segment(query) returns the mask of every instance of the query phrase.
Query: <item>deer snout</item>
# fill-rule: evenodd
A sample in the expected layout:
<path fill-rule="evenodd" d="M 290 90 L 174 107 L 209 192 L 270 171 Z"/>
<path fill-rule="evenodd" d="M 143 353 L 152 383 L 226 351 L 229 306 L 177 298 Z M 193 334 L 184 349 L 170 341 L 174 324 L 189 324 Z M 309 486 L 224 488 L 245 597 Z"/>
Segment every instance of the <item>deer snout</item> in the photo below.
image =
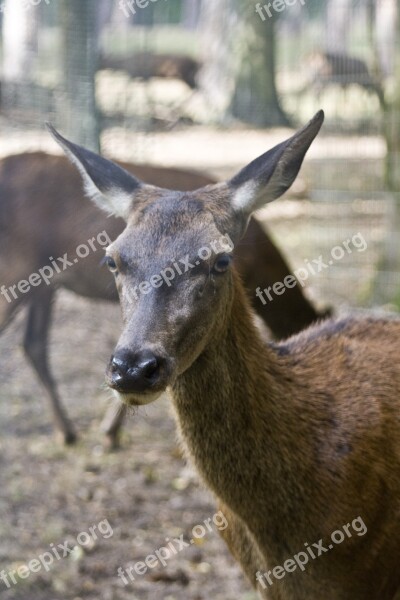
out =
<path fill-rule="evenodd" d="M 154 389 L 159 389 L 162 382 L 165 377 L 165 359 L 155 355 L 152 351 L 148 350 L 134 353 L 125 349 L 117 351 L 111 358 L 107 374 L 107 382 L 109 386 L 119 392 L 127 394 L 132 393 L 142 393 Z"/>

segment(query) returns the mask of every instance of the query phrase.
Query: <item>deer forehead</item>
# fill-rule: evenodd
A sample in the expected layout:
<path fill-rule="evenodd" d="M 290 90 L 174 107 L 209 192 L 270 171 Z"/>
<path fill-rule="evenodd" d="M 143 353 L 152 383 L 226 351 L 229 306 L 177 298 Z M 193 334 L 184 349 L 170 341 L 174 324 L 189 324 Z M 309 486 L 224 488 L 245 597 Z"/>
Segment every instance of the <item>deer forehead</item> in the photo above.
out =
<path fill-rule="evenodd" d="M 210 203 L 205 199 L 192 194 L 178 192 L 168 193 L 155 199 L 149 198 L 145 202 L 135 203 L 128 218 L 125 230 L 119 237 L 107 250 L 107 254 L 123 256 L 127 261 L 146 257 L 151 258 L 160 257 L 170 259 L 175 259 L 188 255 L 195 255 L 202 247 L 209 246 L 226 233 L 218 222 L 217 216 L 213 214 Z"/>

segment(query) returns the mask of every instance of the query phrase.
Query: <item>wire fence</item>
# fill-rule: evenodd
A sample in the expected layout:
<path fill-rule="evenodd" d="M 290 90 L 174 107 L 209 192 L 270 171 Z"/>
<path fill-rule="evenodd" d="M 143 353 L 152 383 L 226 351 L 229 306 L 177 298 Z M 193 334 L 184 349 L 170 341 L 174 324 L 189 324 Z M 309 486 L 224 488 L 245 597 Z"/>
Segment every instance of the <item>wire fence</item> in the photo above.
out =
<path fill-rule="evenodd" d="M 92 41 L 90 54 L 96 66 L 95 91 L 102 148 L 106 153 L 137 162 L 154 162 L 168 146 L 165 136 L 181 139 L 183 150 L 172 147 L 162 160 L 179 165 L 180 153 L 190 155 L 193 167 L 199 164 L 220 173 L 211 160 L 207 163 L 207 147 L 191 145 L 191 136 L 212 125 L 234 129 L 244 127 L 229 112 L 229 96 L 232 92 L 234 67 L 233 42 L 245 43 L 248 38 L 235 35 L 249 9 L 262 26 L 271 18 L 275 18 L 275 78 L 279 102 L 293 124 L 304 122 L 322 105 L 327 117 L 318 157 L 314 156 L 305 172 L 311 204 L 300 220 L 294 222 L 283 209 L 274 223 L 278 240 L 296 263 L 299 245 L 313 255 L 323 242 L 326 249 L 347 236 L 356 234 L 360 218 L 372 248 L 368 261 L 359 253 L 354 253 L 312 282 L 312 289 L 325 300 L 331 294 L 327 287 L 330 280 L 339 301 L 350 298 L 353 303 L 366 302 L 379 271 L 385 272 L 389 296 L 396 297 L 399 280 L 397 271 L 383 267 L 381 257 L 388 236 L 396 235 L 390 228 L 397 205 L 395 193 L 385 193 L 385 143 L 383 139 L 383 94 L 390 95 L 395 87 L 395 67 L 399 51 L 390 2 L 307 0 L 270 4 L 285 8 L 268 16 L 268 4 L 229 0 L 211 4 L 206 0 L 97 0 L 94 17 L 87 25 Z M 2 48 L 1 121 L 5 138 L 0 143 L 0 154 L 50 146 L 42 127 L 45 120 L 51 120 L 79 140 L 95 109 L 90 103 L 90 78 L 70 48 L 82 48 L 82 31 L 70 24 L 69 43 L 66 39 L 63 0 L 46 0 L 31 4 L 23 12 L 14 0 L 5 0 L 2 12 Z M 240 96 L 250 106 L 248 99 L 256 88 L 257 73 L 249 76 L 247 93 Z M 252 114 L 242 107 L 243 122 L 252 121 Z M 75 3 L 75 11 L 83 10 L 83 3 Z M 361 289 L 357 282 L 361 280 L 368 282 Z M 308 245 L 310 239 L 315 240 L 314 248 Z M 185 143 L 192 149 L 185 153 Z"/>

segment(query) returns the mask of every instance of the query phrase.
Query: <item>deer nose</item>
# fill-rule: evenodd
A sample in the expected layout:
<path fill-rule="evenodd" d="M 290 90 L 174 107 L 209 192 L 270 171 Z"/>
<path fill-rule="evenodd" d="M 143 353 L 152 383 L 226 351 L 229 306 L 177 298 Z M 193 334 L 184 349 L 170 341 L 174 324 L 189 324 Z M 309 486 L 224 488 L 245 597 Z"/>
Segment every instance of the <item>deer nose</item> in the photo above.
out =
<path fill-rule="evenodd" d="M 124 393 L 139 392 L 143 392 L 153 387 L 159 382 L 161 375 L 161 368 L 163 360 L 155 355 L 150 351 L 143 351 L 139 353 L 133 353 L 126 350 L 122 350 L 115 353 L 111 360 L 109 367 L 108 380 L 108 384 L 114 389 Z"/>

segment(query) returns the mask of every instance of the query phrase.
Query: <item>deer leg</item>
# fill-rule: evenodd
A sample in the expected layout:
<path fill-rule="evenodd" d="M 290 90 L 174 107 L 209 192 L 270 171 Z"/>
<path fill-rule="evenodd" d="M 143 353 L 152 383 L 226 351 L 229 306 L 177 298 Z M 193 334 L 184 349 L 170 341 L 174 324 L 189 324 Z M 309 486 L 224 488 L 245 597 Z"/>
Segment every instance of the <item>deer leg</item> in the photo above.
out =
<path fill-rule="evenodd" d="M 27 301 L 26 297 L 22 296 L 22 297 L 16 299 L 12 299 L 12 302 L 8 302 L 0 297 L 0 336 L 11 323 L 21 307 L 25 305 Z M 0 280 L 4 281 L 3 273 L 4 272 L 0 271 Z"/>
<path fill-rule="evenodd" d="M 20 305 L 20 303 L 14 303 L 10 309 L 6 310 L 2 310 L 2 307 L 0 307 L 0 335 L 6 329 L 13 319 Z"/>
<path fill-rule="evenodd" d="M 59 398 L 54 380 L 50 371 L 48 360 L 48 335 L 51 318 L 52 303 L 54 291 L 50 289 L 46 290 L 32 299 L 29 308 L 27 325 L 24 338 L 24 350 L 27 357 L 34 368 L 49 397 L 55 426 L 62 436 L 65 444 L 71 444 L 75 442 L 76 436 L 72 425 L 68 419 Z"/>
<path fill-rule="evenodd" d="M 101 424 L 101 430 L 105 433 L 108 445 L 110 449 L 115 449 L 119 447 L 119 435 L 126 413 L 126 406 L 119 401 L 115 401 L 109 408 Z"/>

